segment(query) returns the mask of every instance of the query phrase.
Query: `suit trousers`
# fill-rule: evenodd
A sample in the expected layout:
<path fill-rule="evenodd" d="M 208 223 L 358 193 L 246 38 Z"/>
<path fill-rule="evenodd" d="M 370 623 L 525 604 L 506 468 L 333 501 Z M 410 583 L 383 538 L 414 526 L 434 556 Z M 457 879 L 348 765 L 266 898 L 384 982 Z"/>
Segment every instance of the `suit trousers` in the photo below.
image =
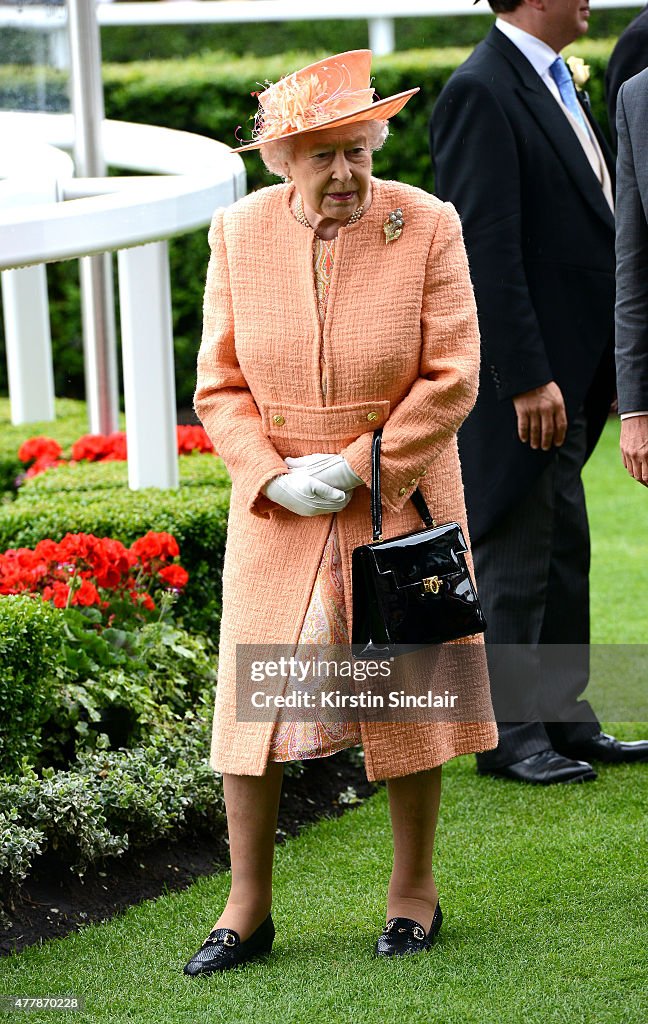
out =
<path fill-rule="evenodd" d="M 581 474 L 586 456 L 586 421 L 582 411 L 571 421 L 564 444 L 527 494 L 472 548 L 478 589 L 487 624 L 485 636 L 493 702 L 500 738 L 496 749 L 477 755 L 479 767 L 488 770 L 514 763 L 544 749 L 576 743 L 597 733 L 601 726 L 588 702 L 580 699 L 589 679 L 589 584 L 590 548 L 588 520 Z"/>

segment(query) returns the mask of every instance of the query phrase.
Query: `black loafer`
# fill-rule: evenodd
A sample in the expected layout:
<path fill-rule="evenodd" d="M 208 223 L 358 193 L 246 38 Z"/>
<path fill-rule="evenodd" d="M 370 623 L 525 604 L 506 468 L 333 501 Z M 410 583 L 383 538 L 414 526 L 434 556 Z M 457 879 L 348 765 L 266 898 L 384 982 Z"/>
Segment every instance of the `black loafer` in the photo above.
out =
<path fill-rule="evenodd" d="M 515 781 L 542 785 L 576 783 L 595 780 L 597 775 L 588 762 L 566 758 L 551 748 L 531 755 L 520 761 L 494 769 L 478 768 L 479 774 L 490 775 Z"/>
<path fill-rule="evenodd" d="M 567 748 L 557 747 L 565 756 L 582 758 L 586 760 L 595 760 L 610 764 L 635 763 L 648 761 L 648 740 L 632 741 L 622 741 L 611 735 L 601 732 L 577 744 Z"/>
<path fill-rule="evenodd" d="M 270 953 L 276 931 L 270 913 L 259 927 L 243 943 L 236 931 L 226 928 L 214 928 L 199 950 L 184 967 L 183 972 L 187 975 L 207 975 L 220 971 L 228 970 Z"/>
<path fill-rule="evenodd" d="M 412 919 L 401 917 L 394 917 L 388 921 L 379 937 L 375 947 L 375 955 L 383 957 L 399 956 L 423 952 L 431 947 L 441 927 L 443 916 L 439 903 L 437 903 L 430 929 L 427 934 L 419 923 Z"/>

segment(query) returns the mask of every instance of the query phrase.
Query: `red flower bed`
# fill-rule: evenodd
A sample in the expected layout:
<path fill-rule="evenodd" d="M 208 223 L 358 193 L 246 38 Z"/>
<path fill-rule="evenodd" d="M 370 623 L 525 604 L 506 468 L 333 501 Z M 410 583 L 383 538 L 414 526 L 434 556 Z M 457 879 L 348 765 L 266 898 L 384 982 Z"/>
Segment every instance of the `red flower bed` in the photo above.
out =
<path fill-rule="evenodd" d="M 23 443 L 18 452 L 18 458 L 25 463 L 32 462 L 23 477 L 32 477 L 50 467 L 82 461 L 125 461 L 127 457 L 127 444 L 125 432 L 118 431 L 109 435 L 87 434 L 78 439 L 72 446 L 70 460 L 61 458 L 62 448 L 54 439 L 43 436 L 33 437 Z M 203 427 L 199 425 L 180 425 L 176 427 L 178 455 L 189 454 L 193 451 L 215 453 L 213 445 Z"/>
<path fill-rule="evenodd" d="M 25 463 L 34 460 L 24 476 L 30 477 L 38 474 L 51 466 L 65 464 L 65 460 L 58 458 L 62 453 L 62 447 L 53 439 L 41 435 L 29 439 L 22 444 L 18 452 L 18 458 Z"/>
<path fill-rule="evenodd" d="M 189 580 L 187 571 L 172 560 L 180 555 L 178 545 L 172 534 L 150 531 L 127 548 L 119 541 L 109 538 L 99 538 L 91 534 L 66 534 L 59 543 L 49 539 L 41 540 L 34 549 L 24 548 L 10 549 L 0 555 L 0 595 L 33 593 L 61 608 L 73 605 L 98 608 L 111 613 L 109 624 L 116 615 L 116 607 L 124 602 L 134 611 L 155 611 L 157 606 L 151 593 L 179 593 Z"/>
<path fill-rule="evenodd" d="M 72 461 L 124 461 L 127 457 L 126 432 L 115 432 L 109 435 L 94 435 L 90 434 L 82 436 L 72 447 Z"/>

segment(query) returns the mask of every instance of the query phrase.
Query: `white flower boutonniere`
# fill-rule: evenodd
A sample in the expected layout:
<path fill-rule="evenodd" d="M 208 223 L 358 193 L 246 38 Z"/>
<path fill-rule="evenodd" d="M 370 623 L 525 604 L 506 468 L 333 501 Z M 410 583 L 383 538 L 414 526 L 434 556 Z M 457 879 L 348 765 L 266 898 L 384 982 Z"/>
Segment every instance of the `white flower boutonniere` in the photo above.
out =
<path fill-rule="evenodd" d="M 576 88 L 581 92 L 587 83 L 590 77 L 591 70 L 589 65 L 585 63 L 584 59 L 573 55 L 565 59 L 572 75 Z"/>

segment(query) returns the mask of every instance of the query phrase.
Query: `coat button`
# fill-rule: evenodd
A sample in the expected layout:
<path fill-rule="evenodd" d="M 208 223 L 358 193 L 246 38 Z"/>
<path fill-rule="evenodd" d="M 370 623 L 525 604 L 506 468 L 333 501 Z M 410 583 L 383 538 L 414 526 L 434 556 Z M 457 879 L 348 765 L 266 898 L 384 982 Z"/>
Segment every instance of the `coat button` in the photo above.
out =
<path fill-rule="evenodd" d="M 426 469 L 422 469 L 419 474 L 421 476 L 419 477 L 423 477 L 427 474 L 427 470 Z"/>
<path fill-rule="evenodd" d="M 273 416 L 273 423 L 278 426 L 280 426 L 284 425 L 285 421 L 284 417 L 279 414 L 277 414 Z"/>
<path fill-rule="evenodd" d="M 401 487 L 399 491 L 399 495 L 402 496 L 404 496 L 407 492 L 407 488 L 403 487 Z"/>
<path fill-rule="evenodd" d="M 416 486 L 417 482 L 417 478 L 413 478 L 410 482 L 411 487 L 412 486 Z"/>
<path fill-rule="evenodd" d="M 370 422 L 375 422 L 379 417 L 377 412 L 373 411 L 372 411 L 367 414 L 367 420 Z"/>

